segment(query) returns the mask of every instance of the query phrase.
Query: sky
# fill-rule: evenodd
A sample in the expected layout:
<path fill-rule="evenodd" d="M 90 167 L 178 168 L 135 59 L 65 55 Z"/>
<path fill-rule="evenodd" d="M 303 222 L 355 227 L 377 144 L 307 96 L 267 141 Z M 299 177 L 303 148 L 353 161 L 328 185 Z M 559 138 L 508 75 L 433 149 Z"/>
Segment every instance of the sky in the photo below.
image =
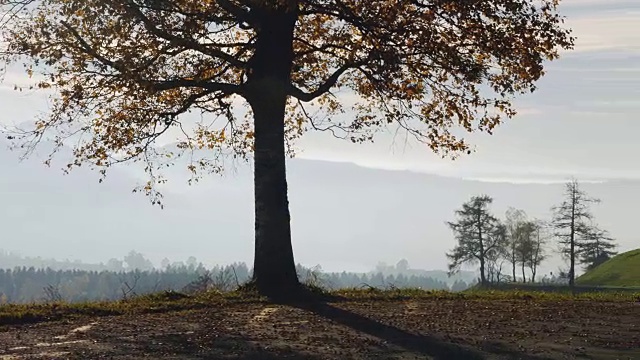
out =
<path fill-rule="evenodd" d="M 384 169 L 405 169 L 443 175 L 493 181 L 558 181 L 573 175 L 584 180 L 596 180 L 612 178 L 640 178 L 640 166 L 636 165 L 635 155 L 640 152 L 640 144 L 637 140 L 640 124 L 635 117 L 640 111 L 640 0 L 562 0 L 560 10 L 567 17 L 566 26 L 572 28 L 577 39 L 575 49 L 562 54 L 561 59 L 547 64 L 547 74 L 538 82 L 538 92 L 518 97 L 515 102 L 519 115 L 501 125 L 493 135 L 475 134 L 468 136 L 476 152 L 453 161 L 434 154 L 423 145 L 385 134 L 381 135 L 375 144 L 355 145 L 345 141 L 334 139 L 326 133 L 307 133 L 298 144 L 300 158 L 352 162 L 365 166 Z M 9 72 L 0 88 L 0 104 L 3 114 L 0 121 L 20 122 L 39 111 L 46 111 L 46 100 L 43 94 L 15 93 L 12 83 L 24 81 L 24 74 Z"/>
<path fill-rule="evenodd" d="M 374 145 L 354 145 L 330 139 L 326 134 L 311 134 L 302 139 L 301 146 L 304 150 L 300 157 L 354 162 L 367 166 L 385 168 L 402 168 L 446 175 L 489 180 L 534 181 L 562 180 L 572 175 L 582 179 L 640 178 L 640 169 L 636 157 L 640 150 L 640 144 L 637 140 L 640 126 L 637 116 L 640 111 L 640 0 L 563 0 L 560 9 L 567 17 L 566 25 L 573 29 L 573 35 L 577 37 L 575 49 L 562 54 L 561 59 L 547 64 L 547 73 L 538 84 L 539 89 L 536 93 L 519 97 L 516 102 L 519 115 L 503 124 L 491 135 L 470 136 L 477 152 L 454 161 L 439 158 L 419 144 L 405 145 L 403 141 L 394 142 L 390 134 Z"/>

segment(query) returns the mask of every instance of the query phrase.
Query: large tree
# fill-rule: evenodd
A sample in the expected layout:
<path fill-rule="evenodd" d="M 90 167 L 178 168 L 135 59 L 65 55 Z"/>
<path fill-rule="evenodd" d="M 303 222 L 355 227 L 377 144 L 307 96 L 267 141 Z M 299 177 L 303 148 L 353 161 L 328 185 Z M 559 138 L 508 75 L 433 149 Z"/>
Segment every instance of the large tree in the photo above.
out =
<path fill-rule="evenodd" d="M 591 224 L 593 219 L 593 215 L 590 209 L 590 204 L 597 203 L 601 200 L 589 196 L 586 192 L 581 189 L 578 181 L 574 179 L 565 184 L 564 199 L 561 204 L 552 208 L 553 213 L 552 226 L 554 231 L 554 235 L 559 241 L 561 253 L 569 259 L 570 264 L 568 276 L 569 276 L 569 284 L 572 288 L 575 283 L 575 265 L 584 246 L 588 240 L 594 233 L 595 229 Z"/>
<path fill-rule="evenodd" d="M 222 170 L 223 154 L 252 159 L 254 163 L 255 207 L 255 247 L 254 280 L 263 292 L 283 291 L 297 286 L 291 239 L 285 166 L 286 152 L 293 153 L 293 141 L 309 129 L 324 130 L 354 142 L 371 141 L 375 132 L 383 128 L 400 129 L 438 153 L 451 156 L 472 150 L 462 137 L 464 132 L 481 131 L 490 133 L 503 119 L 516 115 L 511 102 L 515 95 L 535 91 L 535 83 L 543 74 L 544 61 L 558 59 L 559 49 L 572 49 L 574 41 L 558 13 L 558 0 L 207 0 L 2 0 L 3 60 L 8 63 L 23 63 L 29 75 L 40 73 L 36 86 L 53 92 L 50 111 L 23 134 L 14 135 L 20 143 L 31 145 L 50 134 L 58 144 L 72 145 L 75 157 L 68 168 L 88 163 L 103 170 L 116 163 L 131 160 L 143 160 L 151 179 L 144 190 L 158 200 L 155 184 L 163 180 L 157 170 L 169 159 L 204 148 L 210 156 L 188 164 L 194 175 Z M 153 142 L 166 134 L 180 134 L 178 153 L 164 154 Z M 184 115 L 192 110 L 203 114 L 203 120 Z"/>
<path fill-rule="evenodd" d="M 457 272 L 464 263 L 479 263 L 480 279 L 482 284 L 487 283 L 488 264 L 491 260 L 496 259 L 506 240 L 506 227 L 489 211 L 489 205 L 493 202 L 492 198 L 486 195 L 473 197 L 455 212 L 457 219 L 452 222 L 446 222 L 454 233 L 458 245 L 446 256 L 450 259 L 449 268 L 450 274 Z"/>

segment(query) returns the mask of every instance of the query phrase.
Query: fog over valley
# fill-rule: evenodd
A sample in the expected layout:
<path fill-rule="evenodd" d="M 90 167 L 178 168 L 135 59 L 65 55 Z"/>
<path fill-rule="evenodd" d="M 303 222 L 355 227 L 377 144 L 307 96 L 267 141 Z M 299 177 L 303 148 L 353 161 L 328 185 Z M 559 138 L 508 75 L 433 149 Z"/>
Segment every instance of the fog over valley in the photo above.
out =
<path fill-rule="evenodd" d="M 95 263 L 121 257 L 134 248 L 159 265 L 163 258 L 183 261 L 192 255 L 208 266 L 242 261 L 251 264 L 253 257 L 253 185 L 250 165 L 240 162 L 230 165 L 225 174 L 207 176 L 197 185 L 187 186 L 186 158 L 164 173 L 170 181 L 163 186 L 165 208 L 153 207 L 142 193 L 132 194 L 131 190 L 145 179 L 138 166 L 117 166 L 110 169 L 104 182 L 98 184 L 99 174 L 86 168 L 75 169 L 66 176 L 59 170 L 66 159 L 65 149 L 55 159 L 50 169 L 42 164 L 47 143 L 31 158 L 18 163 L 19 152 L 7 150 L 7 141 L 0 144 L 0 161 L 4 166 L 0 182 L 2 232 L 0 248 L 25 255 L 62 259 L 75 259 Z M 444 222 L 454 220 L 454 211 L 472 196 L 485 193 L 495 198 L 491 211 L 501 219 L 509 206 L 525 210 L 530 217 L 550 220 L 550 208 L 562 200 L 563 184 L 484 182 L 412 172 L 366 168 L 350 163 L 300 159 L 288 161 L 288 176 L 294 250 L 297 262 L 307 266 L 321 265 L 324 271 L 372 271 L 379 262 L 393 264 L 405 258 L 412 268 L 447 270 L 445 253 L 455 246 L 454 235 Z M 640 181 L 611 179 L 603 182 L 582 184 L 583 189 L 603 202 L 592 206 L 597 222 L 617 240 L 620 252 L 637 247 L 638 241 L 631 205 L 640 202 Z M 542 264 L 542 273 L 556 271 L 563 263 L 557 256 Z M 556 245 L 550 241 L 549 252 L 555 252 Z"/>

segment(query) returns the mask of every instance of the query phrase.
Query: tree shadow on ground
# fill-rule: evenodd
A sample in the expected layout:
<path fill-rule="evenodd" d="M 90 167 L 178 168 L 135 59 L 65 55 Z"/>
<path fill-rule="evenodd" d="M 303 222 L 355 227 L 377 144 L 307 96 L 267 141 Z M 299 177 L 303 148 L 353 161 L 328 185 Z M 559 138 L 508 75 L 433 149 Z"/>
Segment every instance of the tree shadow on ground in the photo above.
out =
<path fill-rule="evenodd" d="M 388 343 L 420 356 L 443 360 L 460 359 L 468 360 L 501 358 L 529 360 L 538 360 L 547 358 L 527 354 L 499 343 L 487 342 L 482 346 L 483 350 L 479 350 L 447 341 L 430 335 L 416 334 L 375 320 L 348 310 L 343 309 L 324 302 L 302 302 L 289 305 L 311 312 L 331 321 L 348 327 L 356 331 L 376 337 Z"/>

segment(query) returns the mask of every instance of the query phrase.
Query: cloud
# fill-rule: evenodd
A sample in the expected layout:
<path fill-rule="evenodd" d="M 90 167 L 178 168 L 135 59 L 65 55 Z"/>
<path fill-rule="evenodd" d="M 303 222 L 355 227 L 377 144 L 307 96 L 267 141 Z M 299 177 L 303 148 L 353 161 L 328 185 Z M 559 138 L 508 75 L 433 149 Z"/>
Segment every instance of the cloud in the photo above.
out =
<path fill-rule="evenodd" d="M 610 51 L 614 50 L 626 52 L 640 53 L 640 37 L 637 32 L 630 29 L 640 29 L 640 2 L 636 1 L 588 0 L 564 0 L 560 10 L 563 15 L 567 16 L 566 26 L 573 29 L 573 34 L 577 37 L 575 49 L 568 53 L 579 52 Z"/>
<path fill-rule="evenodd" d="M 35 87 L 39 82 L 45 79 L 43 75 L 36 73 L 35 72 L 31 78 L 27 75 L 25 70 L 15 64 L 8 67 L 4 72 L 0 74 L 0 92 L 8 92 L 10 91 L 18 94 L 22 94 L 15 91 L 15 86 L 27 89 L 31 86 Z"/>
<path fill-rule="evenodd" d="M 610 6 L 612 5 L 618 7 L 623 6 L 626 4 L 635 4 L 635 0 L 562 0 L 560 7 L 562 8 L 573 7 L 588 8 L 592 8 L 599 5 L 603 6 L 606 5 Z"/>
<path fill-rule="evenodd" d="M 545 112 L 539 108 L 529 107 L 518 107 L 516 103 L 517 117 L 539 115 Z"/>

